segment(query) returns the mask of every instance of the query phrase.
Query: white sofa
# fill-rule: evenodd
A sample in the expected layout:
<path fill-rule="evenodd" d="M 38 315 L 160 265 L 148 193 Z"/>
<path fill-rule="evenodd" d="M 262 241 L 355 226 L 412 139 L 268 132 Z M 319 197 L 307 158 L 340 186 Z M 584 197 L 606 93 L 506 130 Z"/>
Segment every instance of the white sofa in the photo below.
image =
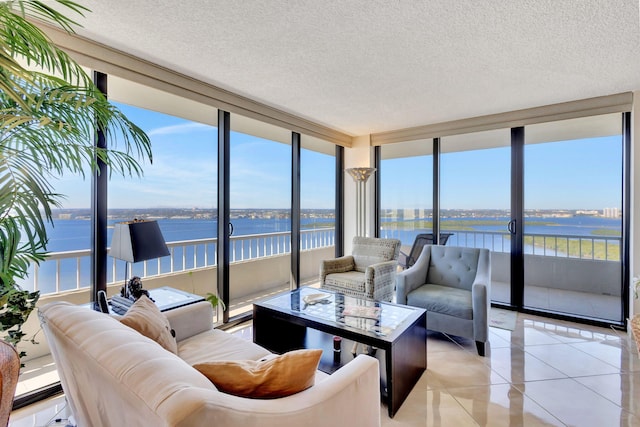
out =
<path fill-rule="evenodd" d="M 203 375 L 191 366 L 196 363 L 219 360 L 257 360 L 269 354 L 267 350 L 245 339 L 213 328 L 212 322 L 213 314 L 211 305 L 206 301 L 165 312 L 178 341 L 178 356 L 110 316 L 76 305 L 56 301 L 39 309 L 40 320 L 57 366 L 64 392 L 79 427 L 124 426 L 255 426 L 266 427 L 305 426 L 380 426 L 379 366 L 376 359 L 361 355 L 331 375 L 317 372 L 314 386 L 291 396 L 269 400 L 243 398 L 221 392 Z"/>

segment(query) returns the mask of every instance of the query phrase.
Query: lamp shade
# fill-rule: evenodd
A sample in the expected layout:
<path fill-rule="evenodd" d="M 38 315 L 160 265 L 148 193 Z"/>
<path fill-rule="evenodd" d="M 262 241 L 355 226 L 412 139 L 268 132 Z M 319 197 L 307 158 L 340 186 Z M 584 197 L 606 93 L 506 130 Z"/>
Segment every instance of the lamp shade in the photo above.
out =
<path fill-rule="evenodd" d="M 137 221 L 115 223 L 111 244 L 110 255 L 114 258 L 124 260 L 133 263 L 161 257 L 169 255 L 169 251 L 163 237 L 157 221 Z"/>

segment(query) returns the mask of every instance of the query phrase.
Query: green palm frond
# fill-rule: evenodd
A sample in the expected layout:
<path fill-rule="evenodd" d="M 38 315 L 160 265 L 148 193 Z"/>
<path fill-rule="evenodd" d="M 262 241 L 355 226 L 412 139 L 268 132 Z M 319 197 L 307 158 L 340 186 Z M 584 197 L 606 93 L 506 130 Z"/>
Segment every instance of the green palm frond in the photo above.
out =
<path fill-rule="evenodd" d="M 53 181 L 66 173 L 81 174 L 96 170 L 99 162 L 107 164 L 109 173 L 127 176 L 138 176 L 143 173 L 140 161 L 151 160 L 151 144 L 147 135 L 106 99 L 80 65 L 55 45 L 31 20 L 57 25 L 70 33 L 77 23 L 62 12 L 84 15 L 88 10 L 75 2 L 67 0 L 38 1 L 34 0 L 0 1 L 0 330 L 6 333 L 5 340 L 16 344 L 24 337 L 21 327 L 38 300 L 39 293 L 21 290 L 15 280 L 27 278 L 30 265 L 45 260 L 48 240 L 46 225 L 52 222 L 52 208 L 60 205 L 64 195 L 54 192 Z M 107 148 L 96 148 L 94 144 L 98 129 L 104 130 Z"/>
<path fill-rule="evenodd" d="M 8 70 L 8 73 L 0 73 L 0 88 L 17 103 L 21 104 L 24 93 L 20 86 L 11 85 L 6 79 L 12 76 L 19 76 L 28 82 L 32 76 L 32 70 L 27 68 L 32 66 L 52 75 L 60 75 L 64 81 L 86 87 L 92 86 L 90 78 L 79 65 L 60 49 L 34 24 L 25 18 L 29 17 L 55 24 L 72 33 L 76 23 L 44 2 L 38 1 L 6 1 L 0 3 L 0 69 Z M 81 15 L 88 10 L 82 6 L 70 1 L 62 0 L 55 0 L 59 5 Z M 23 61 L 27 65 L 23 67 L 19 61 Z"/>

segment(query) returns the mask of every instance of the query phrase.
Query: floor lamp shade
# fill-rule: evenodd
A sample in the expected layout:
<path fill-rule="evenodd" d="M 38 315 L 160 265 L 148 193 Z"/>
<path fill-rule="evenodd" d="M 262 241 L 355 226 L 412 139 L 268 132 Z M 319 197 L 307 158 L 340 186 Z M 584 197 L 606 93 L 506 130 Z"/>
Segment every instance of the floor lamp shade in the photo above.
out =
<path fill-rule="evenodd" d="M 122 222 L 114 224 L 114 230 L 111 244 L 110 255 L 114 258 L 133 263 L 162 257 L 170 254 L 158 224 L 156 220 L 150 221 L 140 220 L 142 221 Z"/>

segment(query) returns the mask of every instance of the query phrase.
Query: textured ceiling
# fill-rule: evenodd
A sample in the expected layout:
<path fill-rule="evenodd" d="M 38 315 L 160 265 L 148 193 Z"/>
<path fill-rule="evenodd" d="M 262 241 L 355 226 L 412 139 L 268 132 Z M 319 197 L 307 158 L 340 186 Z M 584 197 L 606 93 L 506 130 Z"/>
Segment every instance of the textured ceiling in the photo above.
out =
<path fill-rule="evenodd" d="M 216 0 L 108 0 L 81 1 L 93 11 L 79 21 L 83 26 L 79 34 L 220 87 L 352 135 L 360 135 L 508 111 L 640 89 L 640 33 L 638 0 L 375 0 L 254 0 L 238 1 Z"/>

